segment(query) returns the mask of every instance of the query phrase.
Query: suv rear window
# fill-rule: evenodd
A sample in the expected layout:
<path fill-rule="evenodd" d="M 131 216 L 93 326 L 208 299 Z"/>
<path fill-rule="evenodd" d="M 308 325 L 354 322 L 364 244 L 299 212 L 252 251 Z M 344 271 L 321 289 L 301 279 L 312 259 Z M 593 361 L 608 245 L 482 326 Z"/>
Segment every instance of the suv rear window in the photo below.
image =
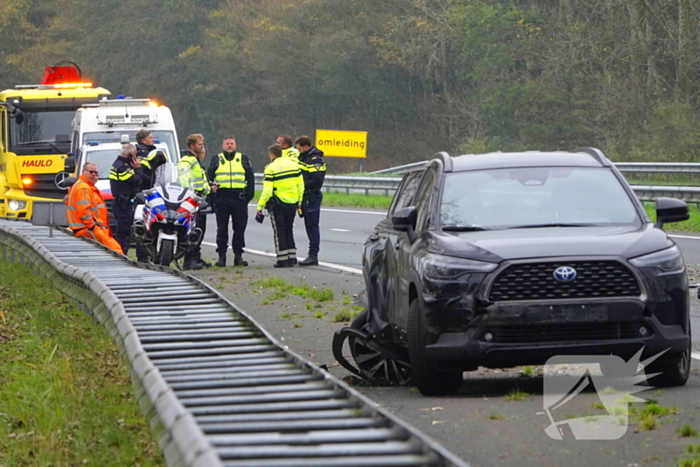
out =
<path fill-rule="evenodd" d="M 441 205 L 440 219 L 443 227 L 479 227 L 487 229 L 498 229 L 556 224 L 575 225 L 628 225 L 641 223 L 633 202 L 611 170 L 603 168 L 563 167 L 546 167 L 542 168 L 513 168 L 451 173 L 446 176 Z"/>

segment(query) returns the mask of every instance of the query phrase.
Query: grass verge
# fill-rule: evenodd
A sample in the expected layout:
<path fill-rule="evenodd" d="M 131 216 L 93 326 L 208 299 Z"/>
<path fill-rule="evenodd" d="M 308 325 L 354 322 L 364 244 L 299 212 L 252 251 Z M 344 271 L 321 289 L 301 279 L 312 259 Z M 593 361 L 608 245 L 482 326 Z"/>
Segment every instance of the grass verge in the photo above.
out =
<path fill-rule="evenodd" d="M 164 461 L 145 421 L 133 399 L 131 383 L 115 345 L 101 327 L 74 306 L 45 279 L 23 265 L 0 261 L 0 403 L 0 465 L 15 466 L 62 466 L 85 465 L 116 466 L 162 466 Z"/>

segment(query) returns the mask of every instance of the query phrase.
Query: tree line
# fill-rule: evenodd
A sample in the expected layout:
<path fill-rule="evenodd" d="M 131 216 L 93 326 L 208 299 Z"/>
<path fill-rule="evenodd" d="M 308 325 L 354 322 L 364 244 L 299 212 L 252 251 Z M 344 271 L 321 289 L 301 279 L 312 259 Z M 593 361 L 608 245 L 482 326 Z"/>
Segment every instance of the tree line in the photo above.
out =
<path fill-rule="evenodd" d="M 368 131 L 367 171 L 425 159 L 439 150 L 452 154 L 491 151 L 572 149 L 582 146 L 596 146 L 617 161 L 697 161 L 699 152 L 700 94 L 700 2 L 688 0 L 165 0 L 144 3 L 139 0 L 1 0 L 0 5 L 0 83 L 3 87 L 38 82 L 45 66 L 67 59 L 77 62 L 90 79 L 116 94 L 156 98 L 173 110 L 181 140 L 194 131 L 205 134 L 210 153 L 217 152 L 222 136 L 234 134 L 259 171 L 266 161 L 266 148 L 281 134 L 313 136 L 316 129 Z M 357 161 L 333 159 L 328 168 L 335 173 L 354 168 Z"/>

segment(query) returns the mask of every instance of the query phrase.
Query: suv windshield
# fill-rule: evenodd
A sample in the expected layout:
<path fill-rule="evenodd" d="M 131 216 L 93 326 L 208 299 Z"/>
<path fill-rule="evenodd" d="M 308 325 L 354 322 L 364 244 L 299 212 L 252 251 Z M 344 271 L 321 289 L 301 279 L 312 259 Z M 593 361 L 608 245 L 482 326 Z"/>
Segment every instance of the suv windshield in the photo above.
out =
<path fill-rule="evenodd" d="M 603 168 L 561 167 L 514 168 L 452 173 L 446 175 L 440 214 L 442 227 L 446 230 L 471 230 L 544 227 L 569 227 L 599 225 L 641 225 L 634 204 L 611 170 Z"/>

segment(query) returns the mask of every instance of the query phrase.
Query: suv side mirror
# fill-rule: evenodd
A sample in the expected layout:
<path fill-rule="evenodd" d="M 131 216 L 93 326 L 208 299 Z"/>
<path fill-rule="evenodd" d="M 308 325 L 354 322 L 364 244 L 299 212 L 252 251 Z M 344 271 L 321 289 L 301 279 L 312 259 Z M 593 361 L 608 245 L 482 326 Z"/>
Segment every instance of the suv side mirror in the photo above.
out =
<path fill-rule="evenodd" d="M 686 202 L 672 198 L 658 198 L 656 201 L 656 212 L 657 220 L 655 226 L 662 229 L 664 223 L 671 223 L 684 221 L 690 218 L 689 211 Z"/>
<path fill-rule="evenodd" d="M 417 218 L 417 210 L 415 206 L 410 206 L 397 211 L 392 217 L 392 226 L 396 231 L 405 232 L 407 233 L 410 241 L 412 244 L 416 237 L 415 229 Z"/>
<path fill-rule="evenodd" d="M 64 161 L 64 171 L 68 173 L 72 173 L 74 172 L 76 168 L 75 163 L 75 157 L 73 156 L 68 156 Z"/>

